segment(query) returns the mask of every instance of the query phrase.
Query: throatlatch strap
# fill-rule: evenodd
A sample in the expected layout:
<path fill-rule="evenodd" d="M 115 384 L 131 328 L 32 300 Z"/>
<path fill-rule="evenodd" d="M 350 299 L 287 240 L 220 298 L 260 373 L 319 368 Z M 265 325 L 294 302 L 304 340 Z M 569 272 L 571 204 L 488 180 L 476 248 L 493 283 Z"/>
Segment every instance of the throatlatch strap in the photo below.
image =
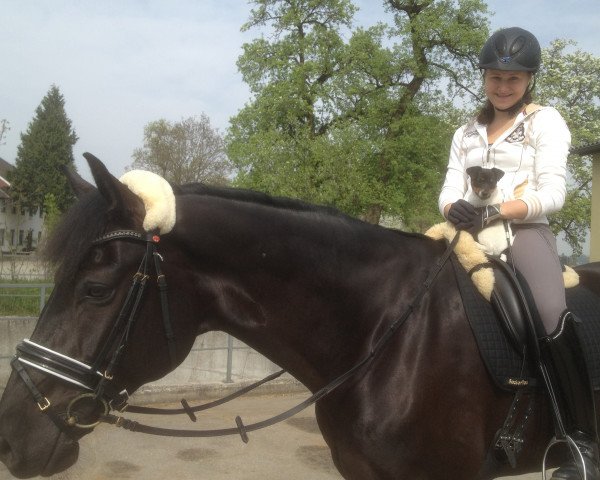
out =
<path fill-rule="evenodd" d="M 171 363 L 173 369 L 177 367 L 177 361 L 175 335 L 170 317 L 167 292 L 168 292 L 166 278 L 160 267 L 160 262 L 163 260 L 154 248 L 153 254 L 154 258 L 155 269 L 157 277 L 157 283 L 159 290 L 160 299 L 162 314 L 163 324 L 167 341 Z"/>

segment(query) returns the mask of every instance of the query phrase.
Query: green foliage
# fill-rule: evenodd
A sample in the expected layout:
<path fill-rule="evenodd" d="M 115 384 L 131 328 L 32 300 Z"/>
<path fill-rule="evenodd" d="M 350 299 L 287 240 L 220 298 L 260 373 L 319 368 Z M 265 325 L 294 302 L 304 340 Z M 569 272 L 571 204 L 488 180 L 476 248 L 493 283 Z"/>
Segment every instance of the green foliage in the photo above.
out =
<path fill-rule="evenodd" d="M 47 193 L 44 199 L 45 210 L 44 221 L 45 236 L 49 237 L 56 226 L 57 226 L 61 219 L 61 213 L 56 197 L 53 193 Z"/>
<path fill-rule="evenodd" d="M 217 184 L 227 183 L 227 176 L 230 170 L 230 165 L 224 150 L 224 141 L 218 130 L 211 128 L 209 117 L 203 114 L 198 118 L 192 117 L 176 122 L 172 122 L 162 119 L 147 124 L 144 129 L 144 147 L 134 150 L 132 168 L 141 168 L 149 170 L 176 184 L 192 182 L 203 182 Z"/>
<path fill-rule="evenodd" d="M 6 134 L 10 129 L 10 124 L 6 119 L 2 119 L 1 121 L 0 119 L 0 145 L 4 144 L 3 140 Z"/>
<path fill-rule="evenodd" d="M 599 141 L 600 124 L 600 59 L 578 49 L 574 50 L 570 49 L 576 43 L 566 40 L 555 40 L 548 48 L 543 50 L 543 58 L 537 86 L 537 102 L 546 105 L 551 105 L 558 109 L 567 122 L 572 135 L 572 144 L 576 146 Z M 565 207 L 551 218 L 551 225 L 555 233 L 562 233 L 576 256 L 582 253 L 582 245 L 591 222 L 591 157 L 571 155 L 568 160 L 569 173 L 568 192 Z"/>
<path fill-rule="evenodd" d="M 329 204 L 376 223 L 383 213 L 401 218 L 406 228 L 419 229 L 438 218 L 435 198 L 445 169 L 456 111 L 440 92 L 441 85 L 446 85 L 453 96 L 475 91 L 472 63 L 487 35 L 486 7 L 481 1 L 431 1 L 413 0 L 385 2 L 393 17 L 393 26 L 380 24 L 367 29 L 357 29 L 348 34 L 355 8 L 349 0 L 262 0 L 252 2 L 257 5 L 244 29 L 260 26 L 271 29 L 273 36 L 259 38 L 246 45 L 237 66 L 253 92 L 253 99 L 232 119 L 227 138 L 228 155 L 238 170 L 236 184 L 280 195 L 296 196 L 314 202 Z"/>
<path fill-rule="evenodd" d="M 468 108 L 481 100 L 481 78 L 475 63 L 480 49 L 488 35 L 488 10 L 482 0 L 388 0 L 384 2 L 392 21 L 367 28 L 351 29 L 355 6 L 348 0 L 262 0 L 252 2 L 256 7 L 244 29 L 260 27 L 270 33 L 245 45 L 237 65 L 254 98 L 233 119 L 226 139 L 228 155 L 238 170 L 237 185 L 335 206 L 351 214 L 376 222 L 384 213 L 401 219 L 405 229 L 420 230 L 439 219 L 436 200 L 445 171 L 452 131 L 464 122 Z M 596 141 L 600 126 L 600 59 L 570 47 L 572 43 L 559 39 L 543 52 L 542 68 L 537 76 L 537 103 L 555 106 L 568 122 L 575 146 Z M 569 191 L 565 207 L 550 220 L 555 233 L 562 232 L 578 254 L 590 222 L 591 166 L 589 157 L 569 156 Z M 455 107 L 458 101 L 467 108 L 463 111 Z"/>
<path fill-rule="evenodd" d="M 62 213 L 70 206 L 74 199 L 61 168 L 65 167 L 74 168 L 72 147 L 77 142 L 77 137 L 66 114 L 64 107 L 65 103 L 64 99 L 58 88 L 53 85 L 48 92 L 36 110 L 35 116 L 28 126 L 27 132 L 21 135 L 21 143 L 18 147 L 15 170 L 10 172 L 11 194 L 20 205 L 31 209 L 45 208 L 44 199 L 49 193 L 53 195 L 59 209 Z"/>

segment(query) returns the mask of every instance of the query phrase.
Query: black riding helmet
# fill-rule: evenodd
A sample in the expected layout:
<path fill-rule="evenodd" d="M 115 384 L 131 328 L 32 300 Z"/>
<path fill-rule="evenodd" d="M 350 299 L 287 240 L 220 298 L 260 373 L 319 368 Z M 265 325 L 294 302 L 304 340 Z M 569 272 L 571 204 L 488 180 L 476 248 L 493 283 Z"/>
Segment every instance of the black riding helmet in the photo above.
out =
<path fill-rule="evenodd" d="M 541 50 L 539 42 L 533 34 L 519 27 L 512 27 L 497 31 L 487 40 L 482 49 L 479 58 L 479 68 L 484 70 L 489 69 L 513 71 L 524 71 L 536 73 L 539 68 L 541 61 Z"/>

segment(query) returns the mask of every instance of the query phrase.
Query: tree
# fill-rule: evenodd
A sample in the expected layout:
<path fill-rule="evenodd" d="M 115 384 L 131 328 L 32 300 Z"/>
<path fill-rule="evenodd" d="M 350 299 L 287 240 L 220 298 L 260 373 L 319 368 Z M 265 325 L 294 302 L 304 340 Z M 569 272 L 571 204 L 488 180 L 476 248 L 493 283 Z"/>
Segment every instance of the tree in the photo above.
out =
<path fill-rule="evenodd" d="M 600 58 L 578 49 L 569 50 L 576 43 L 565 40 L 555 40 L 549 47 L 543 50 L 542 62 L 536 89 L 537 101 L 544 105 L 551 105 L 558 109 L 566 121 L 571 131 L 573 145 L 577 146 L 598 141 L 598 135 L 600 131 L 600 85 L 597 80 L 600 76 Z M 590 226 L 591 216 L 591 159 L 585 156 L 571 155 L 568 160 L 569 174 L 567 200 L 562 210 L 551 217 L 550 222 L 555 233 L 562 233 L 576 256 L 581 255 L 583 243 Z"/>
<path fill-rule="evenodd" d="M 10 124 L 6 119 L 2 119 L 1 121 L 0 119 L 0 145 L 4 144 L 3 140 L 6 134 L 10 129 Z"/>
<path fill-rule="evenodd" d="M 11 182 L 11 197 L 23 207 L 31 209 L 44 208 L 46 195 L 52 194 L 60 211 L 64 212 L 72 203 L 74 198 L 60 167 L 75 168 L 72 148 L 78 139 L 64 109 L 65 101 L 57 86 L 53 85 L 45 96 L 36 110 L 35 118 L 30 122 L 26 133 L 21 134 L 21 143 L 17 148 L 16 168 L 8 174 Z"/>
<path fill-rule="evenodd" d="M 176 184 L 191 182 L 203 182 L 217 184 L 226 183 L 230 170 L 230 163 L 225 153 L 223 138 L 217 129 L 212 128 L 208 116 L 202 114 L 199 118 L 191 117 L 172 123 L 162 119 L 148 123 L 144 129 L 144 147 L 134 150 L 132 168 L 143 168 L 154 172 L 166 179 Z"/>
<path fill-rule="evenodd" d="M 377 25 L 368 29 L 355 29 L 345 42 L 355 8 L 349 0 L 255 0 L 250 21 L 242 28 L 269 27 L 273 33 L 271 42 L 263 37 L 245 45 L 237 66 L 255 98 L 232 119 L 227 139 L 229 156 L 239 170 L 236 184 L 282 195 L 290 195 L 333 205 L 373 222 L 378 222 L 382 213 L 400 216 L 407 227 L 417 229 L 421 223 L 438 215 L 431 187 L 438 184 L 446 163 L 456 111 L 439 90 L 442 84 L 448 85 L 452 95 L 472 92 L 473 62 L 487 34 L 486 7 L 480 0 L 442 1 L 405 0 L 385 2 L 394 20 L 393 26 Z M 415 215 L 416 205 L 422 206 L 420 215 Z M 390 47 L 388 37 L 397 41 Z"/>

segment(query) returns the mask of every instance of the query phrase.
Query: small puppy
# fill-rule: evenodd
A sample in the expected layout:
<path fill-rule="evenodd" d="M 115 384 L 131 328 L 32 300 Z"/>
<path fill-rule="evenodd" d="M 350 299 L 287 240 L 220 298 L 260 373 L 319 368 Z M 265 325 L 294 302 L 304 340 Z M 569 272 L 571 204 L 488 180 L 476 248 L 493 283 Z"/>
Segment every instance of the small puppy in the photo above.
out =
<path fill-rule="evenodd" d="M 503 171 L 497 168 L 485 169 L 479 166 L 467 168 L 466 171 L 470 178 L 471 184 L 471 190 L 465 199 L 475 207 L 481 207 L 504 202 L 503 195 L 500 188 L 498 188 L 497 183 L 504 175 Z M 509 247 L 509 242 L 512 243 L 512 234 L 508 222 L 504 221 L 497 221 L 486 227 L 475 236 L 475 240 L 479 243 L 480 248 L 488 255 L 499 256 Z"/>

